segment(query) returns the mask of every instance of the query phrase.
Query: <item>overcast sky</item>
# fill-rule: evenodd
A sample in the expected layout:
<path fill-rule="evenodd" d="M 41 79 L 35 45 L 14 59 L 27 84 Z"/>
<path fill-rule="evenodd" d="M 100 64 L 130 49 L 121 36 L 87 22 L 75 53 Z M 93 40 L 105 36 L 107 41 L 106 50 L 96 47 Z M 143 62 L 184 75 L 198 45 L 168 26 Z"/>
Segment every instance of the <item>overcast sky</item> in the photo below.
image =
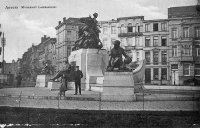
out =
<path fill-rule="evenodd" d="M 196 5 L 198 0 L 1 0 L 0 5 L 0 18 L 1 30 L 5 32 L 6 39 L 5 54 L 5 58 L 6 62 L 10 62 L 14 59 L 21 58 L 23 53 L 33 44 L 39 44 L 42 36 L 45 35 L 52 37 L 56 37 L 55 27 L 58 23 L 58 21 L 63 19 L 63 17 L 85 17 L 91 15 L 96 11 L 99 15 L 98 20 L 105 20 L 116 19 L 117 17 L 136 16 L 144 16 L 145 20 L 152 19 L 167 19 L 167 10 L 169 7 L 182 6 Z M 34 8 L 36 9 L 22 9 L 21 6 L 56 6 L 56 8 L 44 9 Z M 10 7 L 13 6 L 18 6 L 18 9 L 6 9 L 6 6 Z"/>

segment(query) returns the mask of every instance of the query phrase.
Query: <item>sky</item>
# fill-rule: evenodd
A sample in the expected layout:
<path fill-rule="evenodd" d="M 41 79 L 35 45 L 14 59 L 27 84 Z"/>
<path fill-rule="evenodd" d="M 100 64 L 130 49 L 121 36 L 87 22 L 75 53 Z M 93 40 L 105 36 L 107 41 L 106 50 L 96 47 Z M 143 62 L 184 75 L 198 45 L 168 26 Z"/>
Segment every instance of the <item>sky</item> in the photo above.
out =
<path fill-rule="evenodd" d="M 15 60 L 21 58 L 23 53 L 34 44 L 35 46 L 41 42 L 41 37 L 46 35 L 56 39 L 56 32 L 55 28 L 58 24 L 58 21 L 62 20 L 65 16 L 66 18 L 73 17 L 86 17 L 93 14 L 96 11 L 99 15 L 97 19 L 99 21 L 115 19 L 119 17 L 136 16 L 144 16 L 145 20 L 158 19 L 167 19 L 167 12 L 169 7 L 185 6 L 196 5 L 198 0 L 1 0 L 0 5 L 0 22 L 1 26 L 0 31 L 4 31 L 6 39 L 5 54 L 5 62 L 12 62 L 13 58 Z M 22 9 L 21 6 L 54 6 L 57 8 L 41 9 L 43 8 Z M 18 9 L 8 9 L 8 7 L 18 7 Z"/>

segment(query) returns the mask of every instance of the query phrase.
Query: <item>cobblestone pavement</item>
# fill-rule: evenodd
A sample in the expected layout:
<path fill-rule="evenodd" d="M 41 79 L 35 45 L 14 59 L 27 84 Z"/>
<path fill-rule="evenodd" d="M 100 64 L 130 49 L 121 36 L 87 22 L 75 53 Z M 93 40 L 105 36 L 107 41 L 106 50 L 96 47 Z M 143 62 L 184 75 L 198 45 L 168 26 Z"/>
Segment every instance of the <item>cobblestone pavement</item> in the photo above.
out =
<path fill-rule="evenodd" d="M 8 88 L 0 89 L 0 106 L 26 107 L 47 108 L 73 109 L 94 110 L 142 110 L 165 111 L 191 111 L 196 110 L 194 111 L 200 110 L 200 101 L 196 100 L 184 100 L 173 100 L 176 98 L 183 98 L 192 97 L 188 95 L 158 94 L 150 94 L 142 95 L 137 99 L 141 98 L 140 100 L 131 102 L 113 102 L 99 101 L 99 96 L 101 95 L 97 92 L 87 91 L 82 91 L 82 95 L 74 95 L 74 90 L 70 90 L 66 92 L 66 97 L 74 97 L 78 99 L 65 99 L 59 100 L 57 97 L 58 91 L 51 91 L 45 88 L 38 88 L 30 87 L 28 88 Z M 43 98 L 38 98 L 38 96 L 40 96 Z M 142 96 L 144 96 L 144 100 L 143 101 Z M 24 96 L 28 96 L 29 97 L 24 97 Z M 47 97 L 51 97 L 52 98 L 47 98 Z M 19 95 L 21 95 L 21 99 L 20 97 Z M 82 99 L 85 98 L 87 99 Z"/>
<path fill-rule="evenodd" d="M 30 99 L 22 98 L 20 102 L 19 98 L 0 97 L 0 106 L 4 106 L 21 107 L 26 107 L 45 108 L 51 108 L 68 109 L 72 109 L 91 110 L 121 110 L 125 111 L 132 110 L 143 110 L 162 111 L 199 111 L 199 103 L 196 101 L 149 101 L 141 102 L 143 101 L 135 102 L 112 102 L 92 101 L 86 101 L 66 100 L 55 100 L 35 99 Z"/>

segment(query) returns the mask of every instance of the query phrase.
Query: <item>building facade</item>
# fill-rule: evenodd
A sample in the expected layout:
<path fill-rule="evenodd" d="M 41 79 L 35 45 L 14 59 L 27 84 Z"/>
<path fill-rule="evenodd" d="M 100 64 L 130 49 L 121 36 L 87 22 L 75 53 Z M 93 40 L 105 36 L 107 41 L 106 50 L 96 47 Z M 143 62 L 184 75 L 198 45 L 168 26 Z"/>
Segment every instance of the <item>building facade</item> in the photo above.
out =
<path fill-rule="evenodd" d="M 121 42 L 121 47 L 123 47 L 128 54 L 132 59 L 132 61 L 138 61 L 143 60 L 143 49 L 142 36 L 143 24 L 144 16 L 134 16 L 132 17 L 123 17 L 117 18 L 118 24 L 118 37 Z"/>
<path fill-rule="evenodd" d="M 107 49 L 105 50 L 110 51 L 113 47 L 113 42 L 116 40 L 118 40 L 118 25 L 117 20 L 113 20 L 115 19 L 108 21 L 103 21 L 99 22 L 100 28 L 101 33 L 100 33 L 99 37 L 102 42 L 103 46 L 102 50 L 103 49 Z"/>
<path fill-rule="evenodd" d="M 78 29 L 81 24 L 78 18 L 70 18 L 66 19 L 64 16 L 62 23 L 61 21 L 59 21 L 58 26 L 55 27 L 56 31 L 57 40 L 56 45 L 56 49 L 57 69 L 58 71 L 63 69 L 65 64 L 65 61 L 67 61 L 70 54 L 75 43 L 75 42 L 78 38 Z"/>
<path fill-rule="evenodd" d="M 170 38 L 169 42 L 170 48 L 171 50 L 169 59 L 171 75 L 172 80 L 171 83 L 173 85 L 182 85 L 195 84 L 191 82 L 193 78 L 200 79 L 200 51 L 200 17 L 185 17 L 183 18 L 171 18 L 169 22 L 169 26 Z"/>
<path fill-rule="evenodd" d="M 143 21 L 143 46 L 144 54 L 143 58 L 147 59 L 146 60 L 146 65 L 145 74 L 144 83 L 149 84 L 157 84 L 159 85 L 164 84 L 168 84 L 170 83 L 169 72 L 168 53 L 169 53 L 168 43 L 169 39 L 168 20 L 166 19 L 161 19 L 157 20 L 147 20 Z"/>

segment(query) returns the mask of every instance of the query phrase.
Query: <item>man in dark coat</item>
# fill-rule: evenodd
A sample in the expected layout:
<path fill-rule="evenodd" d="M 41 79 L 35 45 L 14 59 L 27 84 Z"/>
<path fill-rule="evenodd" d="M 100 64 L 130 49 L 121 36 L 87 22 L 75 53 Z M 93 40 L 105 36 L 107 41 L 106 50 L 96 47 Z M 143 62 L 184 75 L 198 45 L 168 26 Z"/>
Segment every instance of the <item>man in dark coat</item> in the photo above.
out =
<path fill-rule="evenodd" d="M 75 95 L 77 95 L 78 91 L 79 88 L 79 93 L 81 96 L 81 79 L 83 76 L 83 74 L 81 70 L 79 70 L 79 66 L 76 66 L 75 72 L 74 72 L 75 86 Z"/>
<path fill-rule="evenodd" d="M 21 73 L 19 73 L 16 78 L 17 82 L 17 87 L 21 86 L 22 76 L 19 74 Z"/>

